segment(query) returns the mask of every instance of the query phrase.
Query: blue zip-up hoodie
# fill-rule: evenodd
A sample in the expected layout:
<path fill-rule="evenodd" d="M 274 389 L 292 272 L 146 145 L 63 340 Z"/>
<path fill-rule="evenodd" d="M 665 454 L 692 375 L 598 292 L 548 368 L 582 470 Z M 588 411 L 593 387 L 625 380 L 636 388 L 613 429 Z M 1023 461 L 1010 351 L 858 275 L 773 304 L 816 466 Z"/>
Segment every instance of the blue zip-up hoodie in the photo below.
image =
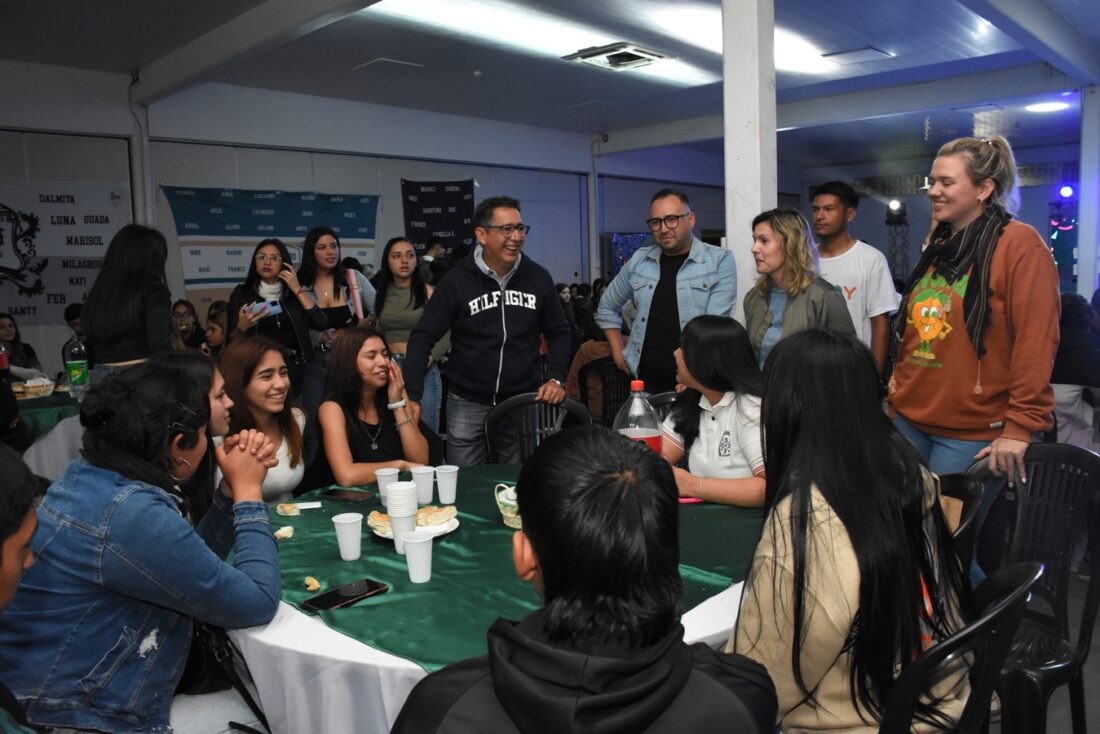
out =
<path fill-rule="evenodd" d="M 523 255 L 503 290 L 493 278 L 479 271 L 472 254 L 458 263 L 437 286 L 409 340 L 405 365 L 406 388 L 411 400 L 421 399 L 428 356 L 433 346 L 447 331 L 451 331 L 451 350 L 446 369 L 448 389 L 463 398 L 483 404 L 494 404 L 520 393 L 534 391 L 540 387 L 539 359 L 540 333 L 546 336 L 549 352 L 547 377 L 564 382 L 569 367 L 571 340 L 569 327 L 551 275 L 527 255 Z"/>

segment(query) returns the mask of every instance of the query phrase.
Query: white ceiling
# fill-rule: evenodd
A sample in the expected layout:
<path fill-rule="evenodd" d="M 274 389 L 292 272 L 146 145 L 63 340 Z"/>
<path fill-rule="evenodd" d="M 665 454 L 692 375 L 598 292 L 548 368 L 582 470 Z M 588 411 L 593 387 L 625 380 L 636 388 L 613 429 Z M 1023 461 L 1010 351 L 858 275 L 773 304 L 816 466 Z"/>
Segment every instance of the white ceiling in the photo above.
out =
<path fill-rule="evenodd" d="M 310 32 L 287 34 L 287 40 L 253 49 L 199 73 L 189 83 L 210 81 L 496 119 L 591 134 L 721 113 L 720 1 L 593 0 L 382 0 L 362 9 Z M 777 72 L 777 98 L 782 104 L 1020 67 L 1058 58 L 1057 44 L 1043 45 L 1016 24 L 1000 21 L 999 10 L 1014 4 L 1008 0 L 884 0 L 775 0 L 776 27 L 798 34 L 824 54 L 873 46 L 893 56 L 862 64 L 832 65 L 819 73 Z M 118 72 L 141 69 L 249 11 L 277 13 L 282 0 L 110 0 L 0 0 L 0 27 L 5 29 L 0 58 Z M 1077 141 L 1079 120 L 1076 95 L 1068 112 L 1040 117 L 1022 110 L 1022 99 L 989 99 L 1005 109 L 979 115 L 932 109 L 781 132 L 780 157 L 784 162 L 808 167 L 895 157 L 924 156 L 948 136 L 979 131 L 1006 133 L 1018 148 Z M 637 43 L 675 56 L 668 78 L 649 70 L 614 72 L 560 60 L 579 47 L 620 40 Z M 1031 0 L 1031 4 L 1056 19 L 1052 25 L 1088 40 L 1095 64 L 1100 65 L 1100 17 L 1095 0 Z M 692 144 L 703 150 L 721 150 L 717 142 Z M 1004 30 L 983 19 L 976 10 L 999 20 Z M 1077 81 L 1067 76 L 1065 89 L 1077 89 Z"/>

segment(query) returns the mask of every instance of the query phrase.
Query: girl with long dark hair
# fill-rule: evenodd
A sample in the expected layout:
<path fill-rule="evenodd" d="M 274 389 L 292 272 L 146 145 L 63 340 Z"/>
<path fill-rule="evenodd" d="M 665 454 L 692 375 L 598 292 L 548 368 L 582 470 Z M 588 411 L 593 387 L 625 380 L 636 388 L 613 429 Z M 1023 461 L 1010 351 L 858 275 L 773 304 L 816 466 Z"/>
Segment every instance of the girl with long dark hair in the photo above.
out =
<path fill-rule="evenodd" d="M 435 288 L 423 282 L 413 246 L 405 237 L 396 237 L 387 242 L 382 252 L 382 265 L 379 272 L 374 310 L 378 317 L 378 326 L 386 336 L 391 354 L 403 369 L 408 340 Z M 449 331 L 434 347 L 429 358 L 429 366 L 425 374 L 424 391 L 421 401 L 421 419 L 434 431 L 438 431 L 441 402 L 441 380 L 437 362 L 450 349 Z"/>
<path fill-rule="evenodd" d="M 245 282 L 234 289 L 230 296 L 227 312 L 228 340 L 232 340 L 248 334 L 268 338 L 281 346 L 287 357 L 294 397 L 303 391 L 305 366 L 313 355 L 313 347 L 308 330 L 324 328 L 325 318 L 310 291 L 301 285 L 292 263 L 290 253 L 286 245 L 279 239 L 269 238 L 261 241 L 254 250 Z M 273 313 L 272 302 L 278 302 L 281 313 Z"/>
<path fill-rule="evenodd" d="M 245 337 L 235 340 L 226 347 L 219 362 L 220 369 L 225 378 L 226 390 L 234 405 L 231 412 L 230 433 L 252 428 L 262 431 L 276 448 L 277 466 L 269 469 L 262 486 L 263 498 L 270 505 L 290 499 L 292 491 L 301 483 L 305 470 L 302 448 L 302 436 L 305 425 L 305 413 L 300 409 L 290 405 L 290 382 L 287 365 L 280 345 L 263 337 Z"/>
<path fill-rule="evenodd" d="M 882 411 L 878 372 L 869 349 L 853 335 L 809 329 L 784 339 L 772 351 L 765 365 L 762 413 L 767 478 L 765 526 L 754 556 L 731 646 L 767 667 L 779 697 L 779 721 L 784 731 L 876 732 L 896 677 L 923 649 L 961 629 L 969 611 L 968 587 L 939 505 L 934 477 L 924 469 L 916 450 Z M 937 678 L 919 703 L 914 732 L 948 730 L 965 705 L 968 690 L 966 661 L 960 661 Z"/>
<path fill-rule="evenodd" d="M 700 315 L 685 324 L 680 347 L 675 352 L 677 382 L 686 387 L 680 393 L 664 425 L 662 440 L 662 455 L 672 463 L 680 495 L 715 502 L 754 507 L 763 505 L 765 492 L 764 466 L 760 426 L 761 376 L 745 329 L 732 318 L 714 315 Z M 686 453 L 688 457 L 687 469 L 675 467 Z"/>
<path fill-rule="evenodd" d="M 379 468 L 394 467 L 404 470 L 429 462 L 429 443 L 409 410 L 401 368 L 390 357 L 387 345 L 382 333 L 371 327 L 353 327 L 339 333 L 334 344 L 326 392 L 327 399 L 319 408 L 318 419 L 322 432 L 322 450 L 308 473 L 304 489 L 334 483 L 346 486 L 366 485 L 376 481 L 375 473 Z"/>
<path fill-rule="evenodd" d="M 310 338 L 315 351 L 305 366 L 302 393 L 302 405 L 310 421 L 315 421 L 316 412 L 324 396 L 330 354 L 336 332 L 357 325 L 366 325 L 373 322 L 371 311 L 376 299 L 376 292 L 368 279 L 359 270 L 346 270 L 342 264 L 339 239 L 334 229 L 320 225 L 308 231 L 303 244 L 303 255 L 299 276 L 304 289 L 315 300 L 325 319 L 317 331 L 311 331 Z M 317 430 L 309 430 L 306 437 L 306 462 L 312 462 L 317 449 Z M 347 277 L 349 272 L 354 279 L 358 292 L 358 302 L 348 284 Z M 356 304 L 365 318 L 357 319 Z"/>
<path fill-rule="evenodd" d="M 165 276 L 167 245 L 165 238 L 158 230 L 132 223 L 120 229 L 110 242 L 101 268 L 84 304 L 81 319 L 82 330 L 87 340 L 90 362 L 93 366 L 91 377 L 93 385 L 112 374 L 149 359 L 153 355 L 171 353 L 173 333 L 171 299 Z"/>
<path fill-rule="evenodd" d="M 0 661 L 31 722 L 41 726 L 94 731 L 168 731 L 173 692 L 181 675 L 192 634 L 192 619 L 232 629 L 265 624 L 274 616 L 282 593 L 278 554 L 260 489 L 265 472 L 265 437 L 256 431 L 243 431 L 215 451 L 226 480 L 205 517 L 192 528 L 186 496 L 177 486 L 189 478 L 205 453 L 210 416 L 209 387 L 165 357 L 129 369 L 91 388 L 82 404 L 80 418 L 84 429 L 82 454 L 50 488 L 38 509 L 39 525 L 32 542 L 36 562 L 22 575 L 18 594 L 0 619 Z M 232 550 L 232 564 L 224 560 Z"/>

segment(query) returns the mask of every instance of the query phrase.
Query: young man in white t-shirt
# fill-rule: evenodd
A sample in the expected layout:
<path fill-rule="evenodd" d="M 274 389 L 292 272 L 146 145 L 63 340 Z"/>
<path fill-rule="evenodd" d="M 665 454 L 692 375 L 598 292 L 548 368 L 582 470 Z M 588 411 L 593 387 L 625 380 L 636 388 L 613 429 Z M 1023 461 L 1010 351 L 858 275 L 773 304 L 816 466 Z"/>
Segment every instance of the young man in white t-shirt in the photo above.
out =
<path fill-rule="evenodd" d="M 850 236 L 847 226 L 856 216 L 859 196 L 851 186 L 841 181 L 831 181 L 811 189 L 812 218 L 820 255 L 820 275 L 836 287 L 844 297 L 858 336 L 871 348 L 876 365 L 881 374 L 886 359 L 889 339 L 889 314 L 897 310 L 898 298 L 885 257 L 879 250 Z"/>

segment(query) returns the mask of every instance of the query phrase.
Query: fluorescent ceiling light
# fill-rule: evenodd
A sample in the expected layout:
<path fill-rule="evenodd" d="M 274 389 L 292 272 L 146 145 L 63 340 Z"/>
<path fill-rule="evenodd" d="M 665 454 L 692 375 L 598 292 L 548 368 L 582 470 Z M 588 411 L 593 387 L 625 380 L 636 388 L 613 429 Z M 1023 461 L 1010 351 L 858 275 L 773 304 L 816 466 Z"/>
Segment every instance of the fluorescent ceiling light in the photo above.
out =
<path fill-rule="evenodd" d="M 622 40 L 598 29 L 525 6 L 502 0 L 383 0 L 360 11 L 364 16 L 385 17 L 438 32 L 458 35 L 476 41 L 532 55 L 558 59 L 579 49 L 604 46 Z M 694 86 L 719 81 L 720 75 L 679 60 L 672 60 L 633 70 L 631 73 L 679 86 Z"/>
<path fill-rule="evenodd" d="M 723 35 L 721 5 L 682 5 L 678 4 L 673 7 L 663 6 L 646 13 L 646 18 L 652 28 L 669 37 L 719 55 L 723 54 Z"/>
<path fill-rule="evenodd" d="M 1025 106 L 1025 110 L 1032 112 L 1039 112 L 1039 113 L 1060 111 L 1068 108 L 1070 104 L 1063 102 L 1043 102 Z"/>
<path fill-rule="evenodd" d="M 809 41 L 790 31 L 777 27 L 775 31 L 775 66 L 777 71 L 785 71 L 814 74 L 823 74 L 836 70 L 836 65 L 831 61 L 823 57 L 822 52 Z"/>

